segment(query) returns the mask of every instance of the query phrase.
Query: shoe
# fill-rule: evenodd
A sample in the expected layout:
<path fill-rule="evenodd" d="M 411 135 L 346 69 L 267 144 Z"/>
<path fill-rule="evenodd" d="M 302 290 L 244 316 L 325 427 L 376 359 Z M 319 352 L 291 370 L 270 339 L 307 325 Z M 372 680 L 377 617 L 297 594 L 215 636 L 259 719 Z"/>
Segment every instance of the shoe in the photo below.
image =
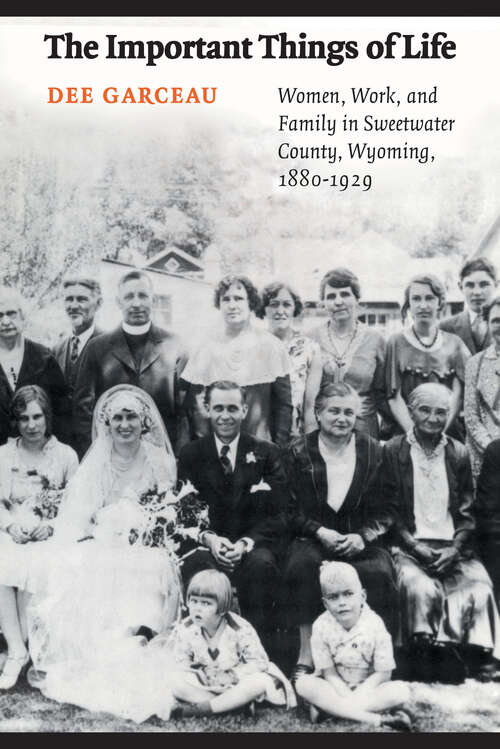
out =
<path fill-rule="evenodd" d="M 464 682 L 468 675 L 468 669 L 456 646 L 451 643 L 445 642 L 435 642 L 431 649 L 431 653 L 433 668 L 433 681 L 449 684 L 460 684 Z"/>
<path fill-rule="evenodd" d="M 291 684 L 295 687 L 295 685 L 300 676 L 313 674 L 314 668 L 305 664 L 297 663 L 293 669 L 291 673 L 290 680 Z"/>
<path fill-rule="evenodd" d="M 408 714 L 402 710 L 398 710 L 391 714 L 384 715 L 382 720 L 381 725 L 385 727 L 389 727 L 396 731 L 409 732 L 412 730 L 412 723 Z"/>
<path fill-rule="evenodd" d="M 253 700 L 245 706 L 244 712 L 247 717 L 254 718 L 256 717 L 256 705 L 255 700 Z"/>
<path fill-rule="evenodd" d="M 472 678 L 485 683 L 490 682 L 500 682 L 500 662 L 494 658 L 490 657 L 491 658 L 471 674 Z"/>
<path fill-rule="evenodd" d="M 0 677 L 0 690 L 8 690 L 14 687 L 23 671 L 27 670 L 30 659 L 29 653 L 26 653 L 25 655 L 19 658 L 15 658 L 8 655 L 5 662 L 4 668 Z"/>
<path fill-rule="evenodd" d="M 40 689 L 44 683 L 46 679 L 46 672 L 37 669 L 32 665 L 27 671 L 26 675 L 26 679 L 30 687 Z"/>

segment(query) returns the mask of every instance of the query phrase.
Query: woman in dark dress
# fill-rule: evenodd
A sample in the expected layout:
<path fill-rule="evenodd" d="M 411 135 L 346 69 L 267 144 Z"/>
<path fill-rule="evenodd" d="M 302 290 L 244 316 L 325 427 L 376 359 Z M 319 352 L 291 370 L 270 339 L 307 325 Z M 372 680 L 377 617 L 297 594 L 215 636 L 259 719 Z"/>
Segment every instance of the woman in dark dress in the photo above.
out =
<path fill-rule="evenodd" d="M 397 596 L 394 572 L 390 555 L 378 544 L 393 521 L 393 512 L 381 501 L 378 486 L 381 449 L 378 443 L 363 432 L 355 432 L 354 427 L 361 408 L 359 396 L 352 387 L 344 383 L 329 384 L 319 392 L 315 408 L 320 429 L 295 441 L 286 454 L 291 492 L 290 524 L 294 536 L 285 569 L 286 602 L 290 626 L 300 627 L 300 653 L 293 677 L 312 671 L 310 640 L 312 623 L 322 610 L 318 568 L 323 560 L 345 560 L 355 567 L 366 590 L 369 604 L 381 615 L 390 631 L 394 631 Z"/>
<path fill-rule="evenodd" d="M 360 322 L 358 318 L 361 293 L 360 282 L 356 275 L 346 268 L 337 268 L 325 274 L 320 285 L 320 299 L 329 314 L 328 320 L 307 333 L 320 347 L 323 371 L 321 387 L 329 383 L 344 382 L 354 388 L 360 397 L 360 410 L 357 417 L 356 428 L 378 439 L 379 434 L 378 413 L 383 414 L 386 408 L 385 397 L 384 372 L 386 349 L 386 343 L 380 332 Z"/>

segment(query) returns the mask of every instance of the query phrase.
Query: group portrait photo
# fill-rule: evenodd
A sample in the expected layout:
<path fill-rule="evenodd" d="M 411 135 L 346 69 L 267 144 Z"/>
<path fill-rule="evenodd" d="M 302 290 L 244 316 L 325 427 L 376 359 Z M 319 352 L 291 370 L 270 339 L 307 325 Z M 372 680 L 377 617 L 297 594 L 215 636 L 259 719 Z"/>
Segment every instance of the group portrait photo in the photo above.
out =
<path fill-rule="evenodd" d="M 83 86 L 87 60 L 49 60 L 44 35 L 72 32 L 79 39 L 100 39 L 114 31 L 123 38 L 228 38 L 282 30 L 331 40 L 335 28 L 365 44 L 395 28 L 413 34 L 436 28 L 435 19 L 77 18 L 0 20 L 0 46 L 11 67 L 0 66 L 0 90 L 7 92 L 0 120 L 2 205 L 0 253 L 0 732 L 334 732 L 497 732 L 500 728 L 500 158 L 494 135 L 500 122 L 500 104 L 476 73 L 495 68 L 496 47 L 484 45 L 487 29 L 500 42 L 498 19 L 441 19 L 460 52 L 455 63 L 414 66 L 344 60 L 334 84 L 326 60 L 238 60 L 202 68 L 222 99 L 193 108 L 47 104 L 47 87 Z M 319 105 L 286 104 L 280 84 L 326 90 L 361 86 L 436 91 L 422 111 L 455 118 L 458 130 L 449 135 L 406 134 L 434 152 L 430 163 L 371 162 L 366 191 L 281 183 L 283 138 L 301 144 L 305 134 L 282 133 L 283 111 L 316 117 Z M 121 60 L 112 73 L 117 87 L 165 80 L 165 68 Z M 169 61 L 170 80 L 185 87 L 202 79 L 200 61 Z M 263 90 L 241 96 L 241 78 L 253 65 Z M 107 60 L 98 59 L 93 70 L 94 88 L 111 79 Z M 381 105 L 349 113 L 390 115 L 391 98 Z M 39 64 L 31 82 L 20 89 L 29 61 Z M 312 167 L 305 150 L 294 164 L 308 172 Z M 28 62 L 20 63 L 20 41 L 28 48 Z M 329 108 L 339 128 L 344 112 Z"/>

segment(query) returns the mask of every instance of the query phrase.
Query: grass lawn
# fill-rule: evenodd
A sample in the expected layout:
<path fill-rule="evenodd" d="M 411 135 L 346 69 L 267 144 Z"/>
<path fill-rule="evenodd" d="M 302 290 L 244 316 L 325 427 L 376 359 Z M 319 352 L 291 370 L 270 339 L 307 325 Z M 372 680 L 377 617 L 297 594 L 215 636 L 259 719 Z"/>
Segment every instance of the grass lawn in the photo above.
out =
<path fill-rule="evenodd" d="M 260 706 L 254 719 L 235 714 L 216 718 L 179 720 L 166 723 L 154 718 L 140 725 L 102 713 L 94 713 L 66 704 L 61 705 L 45 698 L 36 690 L 23 683 L 17 686 L 15 690 L 0 695 L 0 732 L 178 732 L 182 731 L 197 732 L 366 732 L 378 730 L 364 724 L 356 724 L 331 720 L 314 726 L 310 724 L 307 718 L 295 710 L 288 712 L 282 709 Z M 459 686 L 412 683 L 412 700 L 409 706 L 415 717 L 415 730 L 421 732 L 443 731 L 448 732 L 485 731 L 500 732 L 500 684 L 485 684 L 469 680 Z"/>

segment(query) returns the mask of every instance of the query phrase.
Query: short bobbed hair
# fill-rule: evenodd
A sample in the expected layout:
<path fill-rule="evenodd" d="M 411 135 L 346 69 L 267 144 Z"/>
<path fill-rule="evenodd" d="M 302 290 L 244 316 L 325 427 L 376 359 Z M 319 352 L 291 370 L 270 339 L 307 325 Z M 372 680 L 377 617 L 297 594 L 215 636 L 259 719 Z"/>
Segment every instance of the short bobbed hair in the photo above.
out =
<path fill-rule="evenodd" d="M 330 383 L 322 387 L 317 395 L 315 400 L 314 409 L 316 414 L 320 413 L 326 406 L 328 400 L 333 397 L 339 397 L 343 398 L 348 397 L 352 397 L 356 403 L 356 411 L 358 415 L 361 411 L 361 400 L 357 391 L 350 385 L 344 382 L 340 382 L 338 383 Z"/>
<path fill-rule="evenodd" d="M 489 319 L 492 308 L 496 306 L 500 306 L 500 294 L 497 294 L 492 298 L 488 304 L 483 307 L 482 314 L 486 322 L 489 322 Z"/>
<path fill-rule="evenodd" d="M 299 295 L 293 290 L 291 286 L 284 282 L 276 281 L 265 286 L 262 292 L 262 314 L 270 303 L 279 293 L 283 289 L 287 291 L 292 298 L 294 305 L 294 312 L 293 314 L 294 318 L 299 316 L 302 312 L 304 307 L 303 303 Z"/>
<path fill-rule="evenodd" d="M 352 582 L 362 590 L 361 582 L 357 570 L 351 565 L 345 562 L 333 561 L 329 561 L 321 563 L 319 578 L 320 585 L 323 596 L 328 593 L 334 583 L 338 582 L 339 580 Z"/>
<path fill-rule="evenodd" d="M 451 402 L 452 394 L 451 390 L 443 384 L 437 383 L 422 383 L 415 388 L 410 394 L 408 400 L 408 409 L 411 410 L 417 407 L 424 400 L 426 395 L 433 393 L 441 396 L 446 400 L 449 408 Z"/>
<path fill-rule="evenodd" d="M 46 425 L 46 437 L 52 436 L 52 410 L 49 398 L 45 390 L 37 385 L 27 385 L 17 390 L 13 397 L 11 404 L 11 417 L 13 424 L 16 428 L 20 417 L 26 410 L 30 402 L 34 402 L 38 403 L 45 417 Z"/>
<path fill-rule="evenodd" d="M 329 286 L 336 288 L 350 287 L 353 294 L 358 301 L 361 296 L 361 289 L 359 279 L 353 272 L 348 269 L 343 267 L 339 267 L 329 271 L 322 277 L 320 284 L 320 300 L 324 299 L 326 292 L 326 287 Z"/>
<path fill-rule="evenodd" d="M 148 284 L 152 293 L 154 293 L 154 289 L 152 280 L 149 274 L 144 271 L 138 269 L 134 269 L 125 273 L 119 280 L 118 285 L 118 290 L 120 291 L 124 284 L 130 281 L 143 280 Z"/>
<path fill-rule="evenodd" d="M 238 284 L 244 287 L 246 291 L 248 299 L 249 309 L 254 312 L 257 316 L 261 316 L 262 302 L 259 293 L 256 287 L 248 277 L 244 275 L 226 275 L 217 284 L 214 291 L 214 304 L 217 309 L 220 309 L 220 302 L 221 298 L 233 284 Z"/>
<path fill-rule="evenodd" d="M 210 598 L 217 602 L 217 613 L 222 615 L 227 613 L 230 609 L 232 601 L 232 587 L 229 578 L 222 572 L 212 569 L 208 569 L 197 573 L 191 579 L 188 586 L 186 597 L 188 603 L 191 596 L 201 596 Z"/>
<path fill-rule="evenodd" d="M 460 281 L 463 281 L 465 277 L 477 271 L 483 271 L 487 273 L 496 285 L 497 281 L 497 270 L 494 264 L 486 257 L 481 256 L 476 258 L 468 260 L 461 267 L 459 275 Z"/>
<path fill-rule="evenodd" d="M 66 289 L 71 286 L 80 285 L 85 287 L 91 291 L 96 297 L 102 298 L 102 290 L 99 281 L 89 276 L 75 274 L 64 278 L 62 285 L 63 289 Z"/>
<path fill-rule="evenodd" d="M 225 391 L 237 390 L 240 392 L 242 403 L 246 403 L 246 398 L 247 396 L 245 388 L 233 381 L 225 380 L 218 380 L 220 381 L 215 381 L 206 387 L 204 395 L 204 401 L 207 406 L 209 406 L 212 392 L 213 390 L 217 389 Z"/>
<path fill-rule="evenodd" d="M 435 276 L 431 274 L 418 274 L 412 277 L 405 289 L 404 296 L 404 301 L 401 312 L 402 320 L 404 322 L 408 313 L 410 304 L 409 302 L 411 286 L 416 283 L 423 284 L 429 286 L 433 294 L 438 298 L 439 302 L 438 310 L 442 310 L 446 301 L 446 293 L 445 288 L 441 281 Z"/>

